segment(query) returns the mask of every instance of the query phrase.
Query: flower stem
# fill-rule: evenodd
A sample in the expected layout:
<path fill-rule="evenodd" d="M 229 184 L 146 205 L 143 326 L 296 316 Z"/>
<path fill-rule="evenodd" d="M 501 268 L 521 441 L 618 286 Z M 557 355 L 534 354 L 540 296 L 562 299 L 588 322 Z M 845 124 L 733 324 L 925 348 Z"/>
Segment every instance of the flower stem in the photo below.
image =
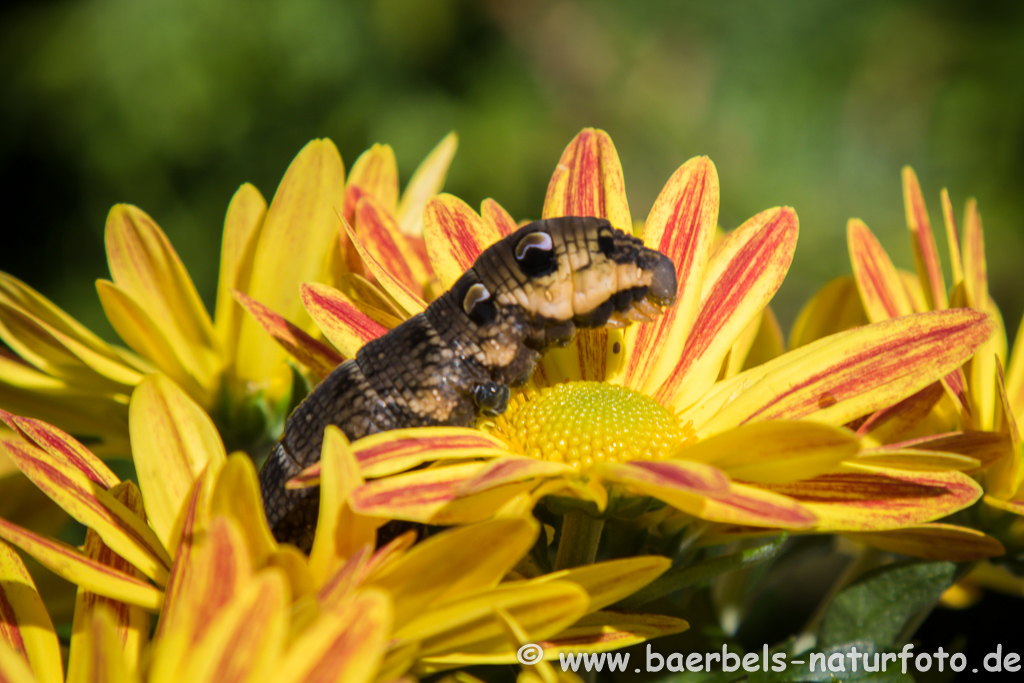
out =
<path fill-rule="evenodd" d="M 582 511 L 573 510 L 566 513 L 563 517 L 561 535 L 555 563 L 555 571 L 594 563 L 599 543 L 605 520 L 595 518 Z"/>

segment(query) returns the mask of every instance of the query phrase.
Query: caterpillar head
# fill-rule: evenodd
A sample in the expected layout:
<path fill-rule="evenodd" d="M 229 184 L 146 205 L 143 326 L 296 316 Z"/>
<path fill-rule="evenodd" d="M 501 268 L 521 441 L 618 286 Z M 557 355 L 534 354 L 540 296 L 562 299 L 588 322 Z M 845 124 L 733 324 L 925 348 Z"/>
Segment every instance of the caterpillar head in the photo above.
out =
<path fill-rule="evenodd" d="M 463 301 L 466 312 L 470 314 L 479 306 L 481 315 L 490 307 L 516 311 L 529 327 L 524 342 L 536 349 L 569 342 L 578 328 L 592 328 L 650 321 L 675 302 L 677 283 L 674 265 L 668 257 L 645 246 L 641 240 L 612 226 L 607 220 L 591 217 L 563 217 L 534 222 L 519 229 L 482 253 L 473 266 L 478 282 L 466 291 Z"/>

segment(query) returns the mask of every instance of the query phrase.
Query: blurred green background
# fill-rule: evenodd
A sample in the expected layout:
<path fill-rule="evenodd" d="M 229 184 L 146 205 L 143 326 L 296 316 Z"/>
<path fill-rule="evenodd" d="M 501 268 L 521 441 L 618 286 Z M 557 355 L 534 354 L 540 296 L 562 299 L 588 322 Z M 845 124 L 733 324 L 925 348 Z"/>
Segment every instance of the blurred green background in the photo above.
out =
<path fill-rule="evenodd" d="M 136 203 L 156 218 L 175 244 L 208 304 L 212 302 L 222 220 L 229 198 L 240 183 L 251 180 L 269 199 L 292 156 L 313 136 L 334 139 L 348 167 L 374 141 L 395 146 L 403 183 L 427 151 L 452 128 L 461 140 L 446 188 L 475 205 L 491 195 L 520 219 L 539 216 L 548 178 L 566 143 L 584 125 L 608 130 L 622 158 L 632 213 L 641 220 L 673 170 L 691 156 L 708 153 L 718 166 L 722 192 L 721 225 L 730 229 L 758 211 L 781 203 L 796 207 L 802 226 L 796 261 L 775 303 L 786 328 L 803 301 L 829 278 L 849 271 L 845 235 L 846 218 L 860 216 L 874 229 L 899 265 L 913 267 L 902 209 L 899 168 L 911 163 L 921 179 L 934 224 L 941 228 L 939 189 L 948 186 L 959 218 L 966 197 L 977 196 L 986 227 L 992 288 L 1013 334 L 1024 303 L 1019 273 L 1024 262 L 1024 4 L 897 1 L 687 2 L 384 0 L 345 3 L 316 0 L 63 0 L 8 4 L 0 12 L 0 153 L 4 215 L 0 268 L 23 278 L 109 338 L 92 282 L 107 275 L 101 239 L 106 212 L 115 201 Z"/>

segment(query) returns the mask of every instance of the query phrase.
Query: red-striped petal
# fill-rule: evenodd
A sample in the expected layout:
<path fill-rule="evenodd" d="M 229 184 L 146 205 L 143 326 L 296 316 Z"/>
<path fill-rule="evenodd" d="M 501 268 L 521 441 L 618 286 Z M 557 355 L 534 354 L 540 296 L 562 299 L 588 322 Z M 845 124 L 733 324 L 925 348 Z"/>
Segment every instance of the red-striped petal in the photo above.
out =
<path fill-rule="evenodd" d="M 871 322 L 875 322 L 910 314 L 914 312 L 911 302 L 898 273 L 888 255 L 867 226 L 859 219 L 850 219 L 847 228 L 847 238 L 854 274 L 864 307 Z"/>
<path fill-rule="evenodd" d="M 911 526 L 941 518 L 971 505 L 982 496 L 981 487 L 967 475 L 954 471 L 912 471 L 889 469 L 876 469 L 870 472 L 828 474 L 800 482 L 760 485 L 765 488 L 797 500 L 817 515 L 820 520 L 815 528 L 821 531 L 872 531 L 893 529 Z"/>
<path fill-rule="evenodd" d="M 301 296 L 304 307 L 327 338 L 346 358 L 354 358 L 357 352 L 364 344 L 385 334 L 389 330 L 368 316 L 338 290 L 325 285 L 306 283 L 301 286 Z"/>
<path fill-rule="evenodd" d="M 261 325 L 275 340 L 297 360 L 321 378 L 325 377 L 345 359 L 333 349 L 316 339 L 257 301 L 237 290 L 233 292 L 236 299 Z"/>
<path fill-rule="evenodd" d="M 623 381 L 626 385 L 653 393 L 669 375 L 681 355 L 694 318 L 697 314 L 706 269 L 718 216 L 719 190 L 717 170 L 708 157 L 698 157 L 688 161 L 673 174 L 655 202 L 644 226 L 643 237 L 646 245 L 660 251 L 675 263 L 678 286 L 677 302 L 666 313 L 653 323 L 632 327 L 625 332 L 625 347 L 628 355 L 623 372 Z"/>
<path fill-rule="evenodd" d="M 946 309 L 949 304 L 940 261 L 924 200 L 916 174 L 910 167 L 903 167 L 903 192 L 908 226 L 912 236 L 916 265 L 921 282 L 925 285 L 925 295 L 931 309 Z"/>
<path fill-rule="evenodd" d="M 691 403 L 706 392 L 717 378 L 722 362 L 743 330 L 764 308 L 780 286 L 791 263 L 798 236 L 798 219 L 792 208 L 766 210 L 752 218 L 731 234 L 715 253 L 707 270 L 699 311 L 675 366 L 654 395 L 663 402 Z M 657 354 L 672 355 L 672 348 L 658 349 Z"/>
<path fill-rule="evenodd" d="M 462 200 L 448 194 L 441 194 L 428 201 L 424 213 L 424 227 L 426 244 L 431 263 L 443 287 L 448 290 L 462 274 L 471 267 L 481 252 L 503 236 L 494 223 L 486 222 Z"/>
<path fill-rule="evenodd" d="M 54 457 L 79 471 L 89 479 L 104 488 L 108 489 L 120 483 L 120 479 L 101 460 L 78 441 L 65 432 L 45 422 L 32 418 L 19 416 L 0 410 L 0 421 L 32 442 Z"/>

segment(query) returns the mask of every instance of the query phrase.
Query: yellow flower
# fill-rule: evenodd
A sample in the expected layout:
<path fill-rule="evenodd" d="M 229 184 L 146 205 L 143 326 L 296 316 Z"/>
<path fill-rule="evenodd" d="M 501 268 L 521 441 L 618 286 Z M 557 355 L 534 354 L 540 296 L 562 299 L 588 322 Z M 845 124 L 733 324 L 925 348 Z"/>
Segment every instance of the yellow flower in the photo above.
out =
<path fill-rule="evenodd" d="M 127 455 L 127 400 L 144 375 L 157 370 L 167 375 L 216 418 L 229 442 L 242 446 L 271 441 L 287 407 L 293 381 L 284 353 L 238 305 L 234 293 L 252 296 L 294 321 L 300 333 L 315 331 L 297 296 L 300 282 L 334 282 L 350 248 L 340 227 L 339 212 L 371 203 L 408 234 L 410 244 L 422 239 L 421 206 L 442 186 L 457 140 L 452 133 L 423 161 L 400 200 L 394 152 L 387 145 L 375 145 L 357 160 L 346 180 L 342 159 L 330 140 L 312 140 L 291 163 L 269 207 L 255 186 L 243 184 L 229 203 L 225 220 L 215 312 L 210 317 L 179 257 L 158 225 L 141 208 L 117 204 L 108 215 L 105 238 L 111 279 L 96 282 L 100 299 L 109 321 L 131 351 L 108 345 L 33 289 L 7 274 L 0 274 L 0 337 L 18 356 L 0 353 L 0 408 L 44 419 L 96 445 L 99 453 Z"/>
<path fill-rule="evenodd" d="M 996 325 L 996 332 L 980 346 L 977 353 L 964 368 L 956 368 L 937 383 L 870 417 L 857 429 L 868 444 L 889 448 L 911 447 L 922 451 L 961 454 L 979 461 L 972 467 L 960 467 L 969 473 L 985 470 L 986 500 L 996 506 L 1013 508 L 1009 501 L 1023 498 L 1024 469 L 1020 466 L 1019 441 L 1014 423 L 1023 406 L 1013 406 L 1024 390 L 1024 353 L 1015 353 L 1006 384 L 1000 369 L 1006 358 L 1006 336 L 999 310 L 988 291 L 982 224 L 975 200 L 966 202 L 962 237 L 957 229 L 947 190 L 940 193 L 954 284 L 948 294 L 927 210 L 916 175 L 909 167 L 903 169 L 903 188 L 907 219 L 914 251 L 917 276 L 898 270 L 868 227 L 856 218 L 848 223 L 848 240 L 853 268 L 853 281 L 828 285 L 805 310 L 797 324 L 809 329 L 834 314 L 827 313 L 825 300 L 836 302 L 855 283 L 857 298 L 868 321 L 876 322 L 927 310 L 943 310 L 954 306 L 969 307 L 988 314 Z M 855 303 L 847 297 L 841 308 L 852 311 Z"/>
<path fill-rule="evenodd" d="M 680 287 L 676 305 L 655 322 L 643 326 L 581 333 L 569 347 L 545 354 L 526 390 L 517 395 L 485 444 L 454 448 L 456 433 L 471 441 L 470 430 L 403 430 L 369 437 L 377 448 L 393 452 L 374 461 L 372 480 L 354 492 L 354 506 L 363 513 L 433 523 L 460 523 L 484 518 L 503 507 L 553 494 L 581 498 L 602 512 L 608 503 L 608 488 L 658 498 L 691 516 L 722 524 L 827 531 L 869 531 L 902 527 L 938 518 L 972 504 L 981 493 L 974 481 L 956 470 L 922 471 L 847 463 L 860 454 L 860 442 L 844 424 L 905 398 L 959 367 L 990 334 L 994 325 L 983 315 L 965 309 L 928 313 L 843 332 L 745 369 L 744 363 L 756 338 L 782 347 L 763 311 L 788 270 L 796 243 L 798 218 L 791 208 L 762 211 L 713 245 L 718 206 L 718 180 L 714 165 L 705 157 L 688 161 L 671 177 L 644 223 L 641 237 L 675 262 Z M 587 129 L 567 146 L 549 186 L 542 216 L 587 215 L 606 217 L 616 226 L 632 226 L 618 156 L 606 133 Z M 451 285 L 485 247 L 514 230 L 515 222 L 490 199 L 478 214 L 454 196 L 440 195 L 427 203 L 424 221 L 430 262 L 443 288 Z M 302 300 L 326 337 L 346 356 L 389 327 L 376 303 L 351 298 L 323 286 L 305 285 Z M 386 262 L 349 229 L 354 245 L 385 293 L 376 295 L 403 318 L 421 311 L 426 303 L 390 273 Z M 316 483 L 316 467 L 296 486 Z M 404 471 L 432 460 L 435 467 Z"/>
<path fill-rule="evenodd" d="M 976 475 L 984 471 L 987 503 L 1012 510 L 1014 503 L 1005 500 L 1020 485 L 1019 446 L 1015 437 L 999 367 L 1006 354 L 1006 338 L 998 308 L 988 293 L 982 224 L 975 200 L 966 202 L 962 237 L 957 228 L 947 190 L 941 192 L 942 210 L 952 266 L 953 287 L 947 292 L 940 260 L 923 195 L 915 172 L 906 166 L 902 174 L 905 211 L 915 258 L 916 274 L 897 269 L 870 229 L 860 220 L 851 218 L 846 229 L 854 276 L 839 278 L 826 285 L 804 308 L 794 326 L 791 342 L 795 347 L 835 331 L 923 312 L 966 306 L 987 314 L 997 327 L 963 368 L 957 367 L 939 381 L 890 406 L 886 406 L 856 423 L 857 433 L 867 447 L 860 462 L 894 462 L 909 468 L 950 468 Z M 878 548 L 933 559 L 944 558 L 962 560 L 996 556 L 1006 551 L 998 540 L 972 528 L 931 523 L 877 533 L 847 534 L 852 538 Z"/>
<path fill-rule="evenodd" d="M 512 571 L 534 545 L 540 529 L 535 521 L 521 517 L 499 518 L 438 533 L 419 543 L 412 531 L 378 547 L 377 528 L 387 520 L 363 516 L 351 508 L 351 494 L 362 482 L 358 452 L 336 428 L 327 430 L 322 456 L 320 516 L 310 557 L 274 541 L 264 518 L 255 469 L 245 454 L 227 455 L 211 420 L 193 400 L 164 375 L 154 374 L 141 381 L 131 397 L 129 424 L 140 484 L 119 481 L 100 459 L 66 433 L 36 419 L 6 415 L 21 437 L 0 442 L 0 446 L 36 485 L 89 530 L 81 550 L 0 519 L 0 608 L 6 616 L 5 639 L 16 651 L 0 649 L 0 670 L 18 680 L 61 681 L 61 652 L 42 601 L 10 542 L 79 587 L 68 664 L 68 680 L 90 680 L 105 670 L 118 680 L 176 681 L 259 680 L 341 680 L 358 683 L 473 664 L 514 662 L 520 641 L 542 643 L 550 659 L 567 650 L 604 651 L 685 629 L 687 623 L 675 618 L 603 610 L 659 576 L 670 564 L 664 557 L 636 557 L 530 578 Z M 151 614 L 160 615 L 151 639 Z"/>

